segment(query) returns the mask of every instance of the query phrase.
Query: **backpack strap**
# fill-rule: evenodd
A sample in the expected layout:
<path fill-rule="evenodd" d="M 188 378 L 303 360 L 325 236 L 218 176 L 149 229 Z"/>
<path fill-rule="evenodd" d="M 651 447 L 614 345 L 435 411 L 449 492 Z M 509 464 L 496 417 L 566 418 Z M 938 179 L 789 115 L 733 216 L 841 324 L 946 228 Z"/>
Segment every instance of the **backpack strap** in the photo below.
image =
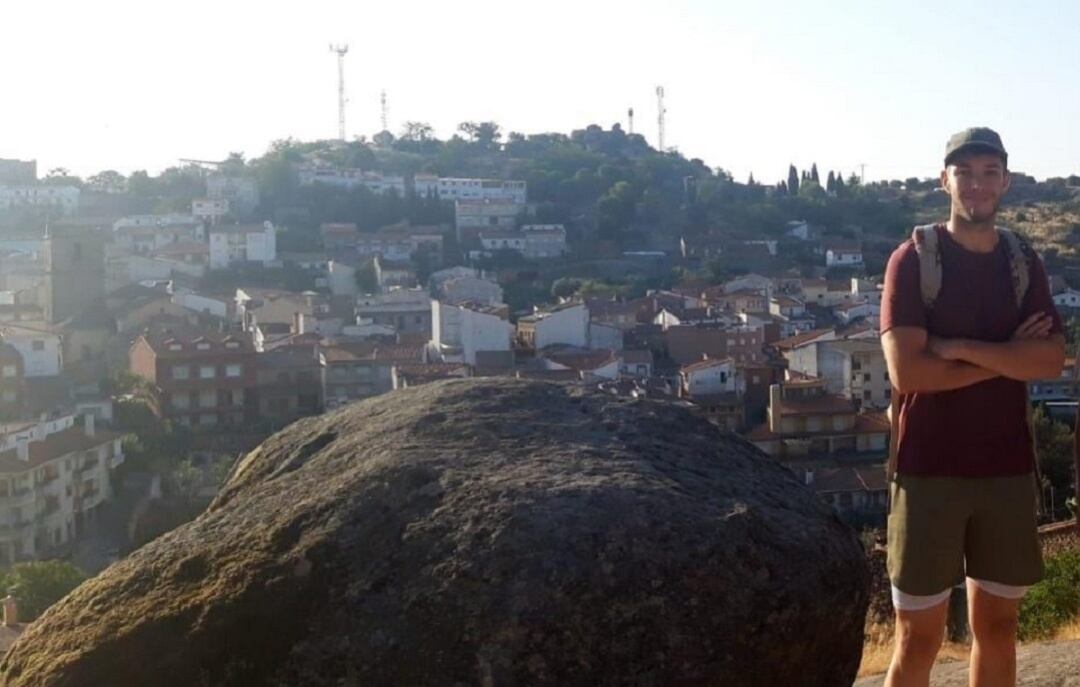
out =
<path fill-rule="evenodd" d="M 913 228 L 912 239 L 918 257 L 920 287 L 924 308 L 932 308 L 941 289 L 942 283 L 942 266 L 939 237 L 935 225 L 923 225 Z"/>
<path fill-rule="evenodd" d="M 1011 278 L 1017 307 L 1021 309 L 1030 284 L 1031 248 L 1019 235 L 1012 231 L 1004 228 L 997 228 L 1000 238 L 1005 241 L 1009 256 Z"/>

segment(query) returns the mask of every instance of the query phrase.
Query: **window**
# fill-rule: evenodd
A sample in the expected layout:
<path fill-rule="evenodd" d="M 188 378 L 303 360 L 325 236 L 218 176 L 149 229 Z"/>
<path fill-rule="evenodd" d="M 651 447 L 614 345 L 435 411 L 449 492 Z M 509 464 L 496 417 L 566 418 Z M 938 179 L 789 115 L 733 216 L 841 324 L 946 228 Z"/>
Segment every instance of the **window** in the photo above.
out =
<path fill-rule="evenodd" d="M 45 342 L 42 340 L 34 340 L 32 343 L 32 350 L 37 352 L 45 350 Z"/>
<path fill-rule="evenodd" d="M 214 414 L 204 414 L 199 416 L 199 425 L 204 426 L 212 426 L 217 424 L 217 416 Z"/>
<path fill-rule="evenodd" d="M 231 405 L 235 407 L 243 406 L 245 399 L 244 390 L 233 390 L 231 393 Z"/>
<path fill-rule="evenodd" d="M 174 380 L 184 380 L 189 379 L 190 375 L 189 367 L 185 365 L 177 365 L 172 367 L 172 376 Z"/>
<path fill-rule="evenodd" d="M 228 349 L 238 349 L 240 346 L 239 342 L 233 341 L 229 341 L 224 345 Z M 209 313 L 209 309 L 206 309 L 206 312 Z"/>
<path fill-rule="evenodd" d="M 15 392 L 11 390 L 5 390 L 3 393 L 2 398 L 4 402 L 12 402 L 16 401 L 17 396 Z"/>
<path fill-rule="evenodd" d="M 171 403 L 174 409 L 185 410 L 190 407 L 190 399 L 188 394 L 178 394 L 173 396 L 172 395 Z"/>
<path fill-rule="evenodd" d="M 866 382 L 870 382 L 871 380 L 871 374 L 869 373 L 864 373 L 863 377 L 863 381 Z"/>
<path fill-rule="evenodd" d="M 869 390 L 864 390 L 863 393 L 863 400 L 867 401 L 871 400 L 871 391 Z"/>
<path fill-rule="evenodd" d="M 886 369 L 883 374 L 883 377 L 885 381 L 889 381 L 889 373 L 887 369 Z"/>
<path fill-rule="evenodd" d="M 196 344 L 196 349 L 202 351 L 209 350 L 211 346 L 208 342 L 200 342 Z"/>
<path fill-rule="evenodd" d="M 237 378 L 242 376 L 242 365 L 238 364 L 230 364 L 226 365 L 225 372 L 225 376 L 231 378 Z"/>
<path fill-rule="evenodd" d="M 4 365 L 0 371 L 0 376 L 7 377 L 15 377 L 17 373 L 15 365 Z"/>
<path fill-rule="evenodd" d="M 758 375 L 753 375 L 752 378 L 752 384 L 756 384 L 754 385 L 760 384 L 760 376 Z"/>
<path fill-rule="evenodd" d="M 212 366 L 201 366 L 199 373 L 200 379 L 212 379 L 216 377 L 216 367 Z"/>
<path fill-rule="evenodd" d="M 199 408 L 213 408 L 217 406 L 218 401 L 217 390 L 204 390 L 199 393 Z"/>
<path fill-rule="evenodd" d="M 887 388 L 884 393 L 886 399 L 891 399 L 891 388 Z"/>
<path fill-rule="evenodd" d="M 168 350 L 171 351 L 178 351 L 182 350 L 182 345 L 178 343 L 173 343 L 168 345 Z"/>

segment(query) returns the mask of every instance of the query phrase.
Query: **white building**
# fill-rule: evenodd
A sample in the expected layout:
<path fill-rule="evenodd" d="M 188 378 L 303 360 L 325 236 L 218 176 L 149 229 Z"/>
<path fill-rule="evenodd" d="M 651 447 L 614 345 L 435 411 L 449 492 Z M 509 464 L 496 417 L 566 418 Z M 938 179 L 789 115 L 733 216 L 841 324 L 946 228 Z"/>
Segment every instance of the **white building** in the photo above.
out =
<path fill-rule="evenodd" d="M 444 361 L 476 364 L 478 352 L 511 351 L 514 328 L 506 319 L 508 309 L 503 304 L 489 305 L 470 303 L 456 305 L 443 303 L 433 299 L 431 303 L 432 315 L 432 346 Z"/>
<path fill-rule="evenodd" d="M 331 260 L 328 265 L 328 287 L 333 295 L 355 296 L 360 292 L 356 279 L 357 267 L 349 262 L 337 260 Z"/>
<path fill-rule="evenodd" d="M 848 324 L 860 318 L 862 318 L 874 328 L 878 328 L 881 306 L 873 303 L 849 303 L 835 307 L 834 312 L 842 323 Z"/>
<path fill-rule="evenodd" d="M 321 184 L 349 190 L 362 187 L 379 194 L 394 192 L 403 197 L 406 192 L 405 177 L 393 175 L 384 175 L 380 173 L 353 168 L 338 168 L 323 166 L 301 166 L 298 171 L 299 184 L 304 185 Z"/>
<path fill-rule="evenodd" d="M 205 242 L 205 232 L 203 222 L 194 216 L 174 214 L 166 215 L 140 215 L 124 217 L 113 224 L 114 244 L 118 249 L 132 253 L 146 255 L 167 246 L 180 243 Z"/>
<path fill-rule="evenodd" d="M 729 294 L 741 291 L 751 291 L 763 294 L 767 297 L 771 297 L 774 287 L 773 280 L 767 277 L 758 274 L 750 273 L 737 278 L 723 284 L 723 289 L 725 293 Z"/>
<path fill-rule="evenodd" d="M 784 353 L 789 370 L 824 380 L 826 389 L 830 393 L 841 395 L 862 407 L 884 408 L 890 404 L 891 385 L 880 341 L 875 338 L 842 340 L 818 341 L 799 346 Z"/>
<path fill-rule="evenodd" d="M 267 265 L 277 259 L 276 242 L 276 230 L 271 222 L 267 221 L 260 224 L 215 226 L 210 231 L 210 268 L 215 269 L 222 269 L 236 263 L 253 262 Z"/>
<path fill-rule="evenodd" d="M 256 182 L 253 178 L 233 176 L 217 175 L 207 178 L 207 195 L 210 200 L 227 200 L 231 211 L 241 216 L 245 216 L 253 212 L 259 203 L 259 195 Z"/>
<path fill-rule="evenodd" d="M 861 249 L 857 248 L 829 248 L 826 252 L 826 267 L 859 267 L 863 265 L 863 254 Z"/>
<path fill-rule="evenodd" d="M 738 393 L 745 390 L 741 387 L 740 380 L 734 360 L 730 358 L 716 359 L 708 358 L 698 362 L 683 366 L 680 370 L 680 383 L 683 394 L 690 397 L 730 393 Z"/>
<path fill-rule="evenodd" d="M 439 178 L 438 183 L 438 197 L 442 200 L 508 200 L 517 205 L 524 205 L 526 201 L 526 181 L 465 178 Z M 420 189 L 429 190 L 431 181 L 429 177 L 419 177 L 415 179 L 417 195 L 424 195 Z"/>
<path fill-rule="evenodd" d="M 1066 289 L 1052 296 L 1053 301 L 1056 307 L 1061 308 L 1065 308 L 1080 309 L 1080 291 L 1070 288 Z"/>
<path fill-rule="evenodd" d="M 235 309 L 235 304 L 224 297 L 212 297 L 190 292 L 175 293 L 171 299 L 172 303 L 197 313 L 211 315 L 229 321 L 231 311 Z"/>
<path fill-rule="evenodd" d="M 217 199 L 197 199 L 192 201 L 192 215 L 200 219 L 211 223 L 215 223 L 225 216 L 229 214 L 230 209 L 228 200 L 223 198 Z"/>
<path fill-rule="evenodd" d="M 564 225 L 552 224 L 540 225 L 534 224 L 522 226 L 521 231 L 525 236 L 524 256 L 529 259 L 562 257 L 567 251 L 566 231 Z"/>
<path fill-rule="evenodd" d="M 28 207 L 47 208 L 52 208 L 64 215 L 69 215 L 74 213 L 78 210 L 81 190 L 73 186 L 52 185 L 44 184 L 42 185 L 14 185 L 0 186 L 0 212 L 15 210 Z"/>
<path fill-rule="evenodd" d="M 437 289 L 440 299 L 445 303 L 455 304 L 469 302 L 488 304 L 502 303 L 504 295 L 502 287 L 490 280 L 471 276 L 463 276 L 442 281 Z"/>
<path fill-rule="evenodd" d="M 0 326 L 0 341 L 10 344 L 19 352 L 24 361 L 24 377 L 52 377 L 60 374 L 62 367 L 62 343 L 59 335 L 46 329 L 44 324 L 36 323 L 32 325 L 8 322 Z"/>
<path fill-rule="evenodd" d="M 21 423 L 0 427 L 0 564 L 9 565 L 17 561 L 42 558 L 80 537 L 100 515 L 102 504 L 112 496 L 111 474 L 124 460 L 120 434 L 98 430 L 95 426 L 95 416 L 88 413 L 79 418 L 73 415 L 34 423 Z"/>
<path fill-rule="evenodd" d="M 522 339 L 538 351 L 550 346 L 559 344 L 587 348 L 590 344 L 589 339 L 590 317 L 586 304 L 578 302 L 569 302 L 547 311 L 538 312 L 518 320 L 518 330 Z"/>
<path fill-rule="evenodd" d="M 455 204 L 455 218 L 458 243 L 462 243 L 467 239 L 475 239 L 481 231 L 509 231 L 516 227 L 518 218 L 525 210 L 524 204 L 509 200 L 457 200 Z"/>

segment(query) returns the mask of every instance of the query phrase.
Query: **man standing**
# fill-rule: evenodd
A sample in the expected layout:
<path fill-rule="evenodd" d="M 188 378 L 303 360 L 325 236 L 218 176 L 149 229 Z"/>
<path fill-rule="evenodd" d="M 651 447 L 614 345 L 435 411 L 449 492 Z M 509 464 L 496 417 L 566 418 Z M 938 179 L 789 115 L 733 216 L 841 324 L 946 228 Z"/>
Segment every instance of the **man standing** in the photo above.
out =
<path fill-rule="evenodd" d="M 995 217 L 1009 182 L 1006 151 L 997 132 L 975 127 L 954 135 L 947 144 L 941 183 L 952 200 L 948 223 L 921 228 L 892 254 L 886 272 L 881 317 L 882 341 L 895 399 L 895 474 L 890 484 L 891 506 L 888 521 L 888 565 L 896 614 L 896 646 L 885 687 L 925 686 L 943 637 L 950 589 L 966 578 L 972 631 L 971 684 L 976 687 L 1015 685 L 1015 650 L 1018 610 L 1025 590 L 1042 577 L 1042 563 L 1036 529 L 1036 465 L 1028 419 L 1026 381 L 1058 377 L 1064 364 L 1065 344 L 1062 324 L 1052 302 L 1044 267 L 1036 254 L 1016 237 L 995 227 Z"/>

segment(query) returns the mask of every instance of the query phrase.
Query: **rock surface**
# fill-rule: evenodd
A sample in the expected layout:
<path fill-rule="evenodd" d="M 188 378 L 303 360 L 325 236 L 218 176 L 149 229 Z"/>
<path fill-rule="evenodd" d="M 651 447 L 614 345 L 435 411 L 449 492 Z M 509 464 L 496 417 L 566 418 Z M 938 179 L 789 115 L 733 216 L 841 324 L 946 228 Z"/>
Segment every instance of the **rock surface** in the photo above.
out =
<path fill-rule="evenodd" d="M 372 685 L 851 685 L 860 659 L 869 580 L 858 538 L 787 471 L 752 447 L 674 405 L 615 398 L 556 384 L 504 379 L 443 381 L 360 402 L 333 414 L 298 422 L 239 460 L 218 498 L 200 518 L 149 543 L 74 591 L 29 627 L 0 665 L 0 684 L 13 686 Z"/>
<path fill-rule="evenodd" d="M 1017 685 L 1025 687 L 1080 687 L 1080 641 L 1065 641 L 1023 645 L 1018 651 Z M 938 663 L 933 670 L 931 678 L 931 687 L 968 687 L 968 664 L 964 662 Z M 855 683 L 855 687 L 881 687 L 884 683 L 884 675 L 862 679 Z"/>

